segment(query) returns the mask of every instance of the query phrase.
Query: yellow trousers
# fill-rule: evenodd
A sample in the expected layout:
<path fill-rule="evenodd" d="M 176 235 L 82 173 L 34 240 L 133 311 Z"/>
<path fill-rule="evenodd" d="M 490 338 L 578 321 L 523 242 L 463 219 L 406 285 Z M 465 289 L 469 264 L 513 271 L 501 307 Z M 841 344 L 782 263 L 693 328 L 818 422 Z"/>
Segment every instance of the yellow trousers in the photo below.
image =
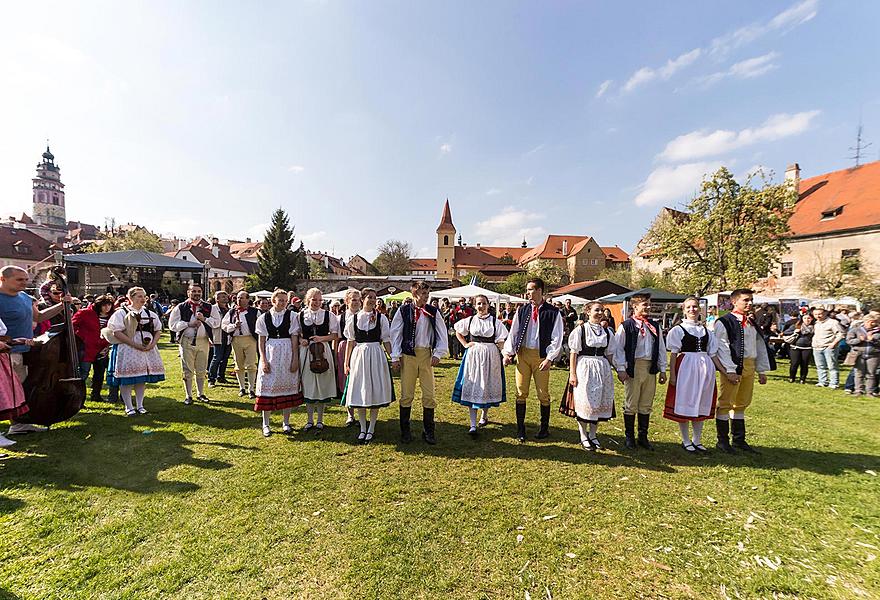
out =
<path fill-rule="evenodd" d="M 181 354 L 181 361 L 184 380 L 191 382 L 194 374 L 197 379 L 203 380 L 207 377 L 208 357 L 211 346 L 211 342 L 206 338 L 196 338 L 196 342 L 193 346 L 191 338 L 183 338 L 180 344 Z"/>
<path fill-rule="evenodd" d="M 416 347 L 414 356 L 405 354 L 401 355 L 401 390 L 400 407 L 412 407 L 415 395 L 416 379 L 420 383 L 422 407 L 432 409 L 436 407 L 435 396 L 435 383 L 432 363 L 432 349 L 424 347 Z"/>
<path fill-rule="evenodd" d="M 517 359 L 515 371 L 515 381 L 517 390 L 516 403 L 525 404 L 529 394 L 530 380 L 534 381 L 537 397 L 541 405 L 546 406 L 550 404 L 549 382 L 550 376 L 550 371 L 540 371 L 540 365 L 543 361 L 538 349 L 521 347 L 517 354 Z"/>
<path fill-rule="evenodd" d="M 244 335 L 232 337 L 232 349 L 235 362 L 235 371 L 239 384 L 240 389 L 248 389 L 255 392 L 258 358 L 258 347 L 257 342 L 251 335 Z M 245 386 L 245 374 L 249 379 L 250 387 Z"/>
<path fill-rule="evenodd" d="M 625 382 L 625 394 L 624 413 L 629 415 L 638 414 L 650 414 L 651 412 L 657 384 L 657 375 L 649 373 L 652 361 L 648 359 L 636 359 L 634 367 L 634 376 Z"/>
<path fill-rule="evenodd" d="M 720 392 L 717 403 L 717 411 L 725 412 L 734 411 L 743 411 L 750 405 L 753 397 L 756 361 L 754 358 L 743 358 L 743 368 L 739 384 L 734 384 L 729 382 L 725 374 L 720 374 Z"/>

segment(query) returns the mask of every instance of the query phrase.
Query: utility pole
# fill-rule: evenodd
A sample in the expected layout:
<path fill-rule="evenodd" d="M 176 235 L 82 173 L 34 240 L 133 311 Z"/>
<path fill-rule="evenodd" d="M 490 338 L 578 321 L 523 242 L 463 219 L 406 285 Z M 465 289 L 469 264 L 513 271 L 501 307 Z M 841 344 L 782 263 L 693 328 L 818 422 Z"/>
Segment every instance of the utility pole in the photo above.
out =
<path fill-rule="evenodd" d="M 863 131 L 861 116 L 857 132 L 857 140 L 855 146 L 848 149 L 855 153 L 851 156 L 849 158 L 855 161 L 855 166 L 859 168 L 864 151 L 872 145 L 872 143 L 863 143 L 862 135 Z"/>

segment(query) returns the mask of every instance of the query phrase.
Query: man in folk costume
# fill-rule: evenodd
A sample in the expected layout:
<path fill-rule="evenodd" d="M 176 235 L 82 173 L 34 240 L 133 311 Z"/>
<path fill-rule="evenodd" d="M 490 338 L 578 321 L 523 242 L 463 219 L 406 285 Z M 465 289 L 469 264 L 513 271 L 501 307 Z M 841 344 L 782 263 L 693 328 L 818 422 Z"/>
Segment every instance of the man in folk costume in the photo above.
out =
<path fill-rule="evenodd" d="M 258 359 L 258 336 L 256 332 L 256 321 L 259 314 L 258 310 L 250 305 L 249 293 L 242 290 L 236 295 L 236 305 L 222 317 L 221 328 L 231 340 L 232 350 L 235 362 L 235 372 L 239 385 L 239 397 L 249 396 L 252 400 L 256 398 L 255 394 Z"/>
<path fill-rule="evenodd" d="M 515 378 L 517 391 L 516 402 L 517 436 L 520 443 L 524 443 L 526 438 L 525 421 L 526 403 L 529 393 L 530 381 L 534 380 L 537 395 L 540 406 L 540 427 L 535 439 L 543 439 L 549 437 L 550 400 L 549 383 L 551 366 L 560 355 L 563 349 L 564 324 L 560 311 L 550 303 L 544 301 L 544 281 L 538 277 L 527 281 L 526 292 L 529 303 L 522 305 L 514 314 L 510 329 L 511 333 L 505 342 L 503 353 L 505 365 L 509 365 L 516 358 Z"/>
<path fill-rule="evenodd" d="M 752 316 L 753 291 L 748 289 L 738 289 L 731 292 L 732 311 L 717 319 L 715 323 L 715 332 L 718 342 L 718 357 L 725 370 L 720 377 L 720 391 L 716 413 L 716 425 L 718 436 L 717 448 L 726 452 L 735 453 L 734 447 L 746 452 L 757 453 L 746 441 L 744 412 L 752 402 L 755 376 L 757 372 L 759 384 L 764 385 L 767 381 L 766 372 L 776 369 L 775 361 Z M 728 435 L 732 434 L 733 446 Z"/>
<path fill-rule="evenodd" d="M 198 399 L 206 402 L 210 401 L 204 393 L 204 388 L 208 365 L 208 358 L 213 338 L 213 329 L 220 325 L 221 319 L 218 307 L 202 301 L 202 287 L 197 283 L 191 283 L 188 289 L 188 300 L 175 306 L 169 318 L 169 328 L 178 333 L 178 339 L 186 397 L 183 404 L 191 405 L 193 400 L 192 389 L 193 376 L 195 375 L 198 395 Z"/>
<path fill-rule="evenodd" d="M 436 405 L 433 369 L 448 352 L 447 328 L 438 308 L 428 304 L 429 285 L 422 281 L 414 281 L 410 287 L 414 302 L 405 304 L 397 311 L 391 324 L 392 368 L 401 371 L 400 425 L 401 431 L 401 441 L 409 443 L 412 439 L 410 423 L 412 406 L 415 394 L 416 379 L 420 384 L 423 412 L 423 440 L 429 444 L 436 444 L 434 413 Z"/>
<path fill-rule="evenodd" d="M 667 356 L 664 339 L 659 322 L 648 317 L 652 297 L 647 293 L 640 293 L 629 297 L 630 316 L 619 325 L 616 334 L 617 348 L 614 362 L 618 371 L 618 377 L 625 387 L 624 419 L 625 431 L 625 446 L 632 450 L 638 445 L 649 450 L 654 449 L 648 438 L 650 417 L 658 379 L 661 385 L 666 383 Z M 635 434 L 636 419 L 638 419 L 638 438 Z"/>

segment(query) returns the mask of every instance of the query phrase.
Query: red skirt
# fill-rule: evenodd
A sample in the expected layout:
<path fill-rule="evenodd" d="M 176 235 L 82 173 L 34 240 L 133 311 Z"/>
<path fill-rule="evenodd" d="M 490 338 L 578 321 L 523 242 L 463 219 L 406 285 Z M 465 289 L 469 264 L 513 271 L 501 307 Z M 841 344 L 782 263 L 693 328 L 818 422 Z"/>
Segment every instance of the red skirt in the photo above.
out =
<path fill-rule="evenodd" d="M 9 353 L 2 353 L 0 356 L 0 421 L 8 420 L 12 420 L 27 413 L 29 409 L 27 408 L 24 392 L 22 386 L 12 367 L 11 358 Z"/>
<path fill-rule="evenodd" d="M 297 407 L 303 403 L 303 396 L 301 394 L 273 397 L 257 396 L 254 406 L 254 411 L 274 411 Z"/>

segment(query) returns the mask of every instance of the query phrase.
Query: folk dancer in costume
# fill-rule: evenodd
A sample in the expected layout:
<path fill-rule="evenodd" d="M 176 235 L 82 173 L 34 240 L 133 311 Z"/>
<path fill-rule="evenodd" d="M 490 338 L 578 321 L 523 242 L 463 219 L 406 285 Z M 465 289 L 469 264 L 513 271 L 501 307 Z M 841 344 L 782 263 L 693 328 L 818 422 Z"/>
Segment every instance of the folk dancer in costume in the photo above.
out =
<path fill-rule="evenodd" d="M 29 411 L 22 386 L 15 371 L 12 367 L 10 355 L 12 340 L 8 339 L 8 343 L 0 339 L 0 421 L 13 420 Z M 0 448 L 9 447 L 17 443 L 0 433 Z M 0 319 L 0 337 L 5 337 L 8 331 L 6 325 Z"/>
<path fill-rule="evenodd" d="M 715 381 L 716 369 L 724 373 L 724 368 L 717 356 L 717 339 L 713 330 L 700 322 L 701 311 L 699 300 L 690 296 L 683 303 L 684 320 L 667 332 L 666 347 L 671 352 L 670 373 L 663 414 L 665 418 L 679 423 L 683 449 L 688 452 L 709 452 L 701 442 L 704 422 L 715 417 L 717 396 Z M 688 431 L 690 422 L 693 434 Z"/>
<path fill-rule="evenodd" d="M 324 429 L 323 417 L 326 404 L 337 399 L 338 395 L 335 362 L 331 344 L 337 340 L 339 324 L 338 317 L 330 311 L 322 308 L 322 292 L 317 288 L 311 288 L 306 292 L 304 306 L 298 314 L 300 330 L 299 352 L 301 369 L 300 376 L 304 400 L 307 408 L 307 420 L 304 431 L 314 428 L 318 434 Z M 323 349 L 323 356 L 326 361 L 326 369 L 322 371 L 313 370 L 312 354 L 314 345 L 320 345 Z M 318 416 L 315 422 L 315 412 Z"/>
<path fill-rule="evenodd" d="M 452 401 L 469 408 L 470 422 L 469 436 L 475 437 L 478 431 L 477 410 L 481 411 L 479 426 L 483 428 L 488 422 L 488 411 L 490 407 L 496 407 L 506 400 L 506 384 L 502 356 L 500 351 L 508 335 L 508 331 L 504 323 L 489 312 L 489 299 L 482 294 L 475 297 L 476 315 L 457 321 L 455 327 L 456 336 L 464 351 L 457 378 L 454 385 Z"/>
<path fill-rule="evenodd" d="M 597 437 L 598 423 L 610 420 L 616 416 L 614 402 L 614 373 L 612 367 L 612 361 L 617 349 L 617 341 L 613 330 L 602 325 L 605 319 L 602 302 L 590 302 L 585 308 L 587 321 L 575 327 L 569 335 L 568 344 L 570 350 L 569 373 L 569 384 L 571 391 L 571 405 L 565 397 L 559 411 L 577 420 L 581 444 L 587 451 L 601 450 L 601 445 Z"/>
<path fill-rule="evenodd" d="M 214 387 L 217 383 L 226 384 L 226 372 L 229 356 L 231 352 L 231 340 L 228 334 L 222 327 L 222 319 L 230 310 L 228 293 L 224 291 L 217 291 L 214 295 L 214 305 L 218 310 L 221 320 L 213 330 L 212 334 L 213 342 L 212 357 L 209 366 L 208 379 L 209 387 Z"/>
<path fill-rule="evenodd" d="M 387 317 L 379 313 L 376 308 L 377 294 L 373 288 L 364 288 L 361 292 L 364 307 L 358 312 L 347 315 L 345 334 L 347 339 L 345 360 L 346 386 L 343 399 L 346 406 L 357 409 L 360 426 L 360 432 L 357 438 L 358 442 L 368 445 L 373 439 L 379 409 L 390 405 L 394 400 L 394 391 L 386 353 L 390 355 L 392 350 L 390 326 Z M 370 410 L 369 425 L 367 421 L 367 409 Z"/>
<path fill-rule="evenodd" d="M 236 296 L 236 305 L 223 316 L 221 323 L 221 328 L 231 340 L 231 345 L 235 363 L 235 373 L 239 386 L 239 397 L 249 396 L 252 400 L 256 398 L 256 385 L 258 358 L 258 335 L 256 331 L 256 322 L 260 312 L 249 304 L 250 298 L 248 293 L 242 289 Z"/>
<path fill-rule="evenodd" d="M 28 370 L 24 362 L 24 353 L 29 351 L 33 343 L 34 324 L 49 320 L 63 311 L 66 302 L 70 302 L 73 298 L 68 295 L 55 305 L 39 310 L 33 297 L 24 292 L 28 285 L 29 277 L 25 269 L 11 264 L 0 268 L 0 318 L 5 324 L 9 338 L 26 341 L 26 343 L 12 345 L 9 357 L 12 368 L 22 385 L 26 381 Z M 18 423 L 13 416 L 7 435 L 25 434 L 35 432 L 45 432 L 48 428 L 32 424 Z"/>
<path fill-rule="evenodd" d="M 526 438 L 525 420 L 527 399 L 529 394 L 530 381 L 534 380 L 538 400 L 540 404 L 540 429 L 534 438 L 543 439 L 549 437 L 550 401 L 549 382 L 550 376 L 549 369 L 562 353 L 564 330 L 563 320 L 559 310 L 544 300 L 544 281 L 538 277 L 527 281 L 526 293 L 529 303 L 520 306 L 514 315 L 510 329 L 511 333 L 506 340 L 503 351 L 505 355 L 504 364 L 509 365 L 516 358 L 515 378 L 517 390 L 516 402 L 517 436 L 520 443 L 524 443 Z"/>
<path fill-rule="evenodd" d="M 716 426 L 718 437 L 717 447 L 725 452 L 734 453 L 734 447 L 746 452 L 757 453 L 746 441 L 745 410 L 752 402 L 756 372 L 761 386 L 767 383 L 766 371 L 775 370 L 775 362 L 768 350 L 766 343 L 757 328 L 752 315 L 753 290 L 737 289 L 732 292 L 730 299 L 734 307 L 732 311 L 717 319 L 715 325 L 715 332 L 718 343 L 718 357 L 723 367 L 716 413 Z M 730 442 L 728 434 L 732 434 L 733 448 Z"/>
<path fill-rule="evenodd" d="M 624 421 L 625 429 L 625 446 L 633 450 L 637 445 L 649 450 L 654 449 L 648 438 L 649 423 L 657 381 L 662 385 L 666 383 L 667 354 L 660 324 L 656 321 L 648 317 L 651 300 L 650 294 L 640 293 L 629 297 L 629 305 L 632 315 L 621 323 L 616 334 L 617 347 L 614 362 L 618 372 L 618 377 L 625 387 Z M 635 435 L 636 418 L 638 418 L 638 439 Z"/>
<path fill-rule="evenodd" d="M 291 410 L 302 403 L 302 394 L 300 390 L 300 379 L 299 352 L 295 351 L 299 342 L 299 321 L 295 313 L 287 309 L 287 292 L 279 289 L 272 294 L 272 308 L 257 319 L 255 328 L 259 336 L 260 358 L 256 387 L 256 400 L 253 409 L 262 413 L 262 432 L 265 437 L 271 436 L 270 417 L 272 411 L 281 410 L 283 419 L 282 432 L 286 434 L 293 433 L 289 421 Z"/>
<path fill-rule="evenodd" d="M 192 404 L 193 398 L 192 389 L 193 377 L 195 377 L 199 401 L 209 402 L 204 389 L 208 368 L 208 359 L 213 339 L 213 330 L 221 324 L 221 316 L 217 307 L 202 300 L 202 289 L 199 283 L 192 282 L 188 289 L 188 301 L 179 304 L 173 309 L 169 318 L 169 328 L 177 333 L 186 395 L 184 404 Z"/>
<path fill-rule="evenodd" d="M 448 332 L 439 309 L 427 303 L 430 286 L 423 281 L 415 281 L 410 285 L 414 302 L 405 304 L 398 310 L 391 324 L 392 368 L 401 372 L 400 425 L 402 441 L 406 443 L 412 441 L 410 420 L 417 379 L 420 385 L 423 414 L 423 426 L 422 439 L 429 444 L 436 444 L 436 438 L 434 417 L 436 404 L 435 397 L 435 385 L 433 369 L 448 352 Z"/>
<path fill-rule="evenodd" d="M 360 290 L 350 289 L 346 291 L 344 299 L 344 307 L 340 317 L 340 328 L 339 337 L 336 344 L 337 372 L 337 381 L 341 397 L 345 389 L 346 381 L 345 363 L 346 347 L 348 343 L 348 339 L 345 333 L 348 315 L 358 314 L 362 307 Z M 352 427 L 357 421 L 354 408 L 349 406 L 347 410 L 348 415 L 345 424 L 346 427 Z"/>
<path fill-rule="evenodd" d="M 112 332 L 116 342 L 111 351 L 108 381 L 110 385 L 119 386 L 127 417 L 148 412 L 144 407 L 144 399 L 146 384 L 159 382 L 165 380 L 165 370 L 157 345 L 162 329 L 162 323 L 159 315 L 146 307 L 147 295 L 142 287 L 132 287 L 127 292 L 129 304 L 116 310 L 108 321 L 108 328 Z M 134 394 L 134 403 L 132 399 L 132 390 Z"/>

